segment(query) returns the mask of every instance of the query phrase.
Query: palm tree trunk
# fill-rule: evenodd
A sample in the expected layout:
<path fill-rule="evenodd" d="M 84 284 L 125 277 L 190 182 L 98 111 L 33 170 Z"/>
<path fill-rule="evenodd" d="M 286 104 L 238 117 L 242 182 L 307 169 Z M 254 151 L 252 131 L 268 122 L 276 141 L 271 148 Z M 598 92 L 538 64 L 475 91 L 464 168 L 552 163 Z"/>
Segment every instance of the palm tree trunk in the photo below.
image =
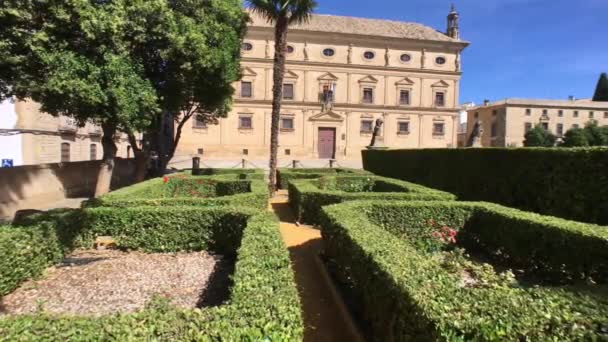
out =
<path fill-rule="evenodd" d="M 276 22 L 275 31 L 275 49 L 273 73 L 273 99 L 272 104 L 271 127 L 270 156 L 269 166 L 270 170 L 269 181 L 269 193 L 272 197 L 276 191 L 276 184 L 277 162 L 279 126 L 281 108 L 281 104 L 283 92 L 283 83 L 285 68 L 285 56 L 287 41 L 288 18 L 284 17 L 280 17 Z"/>

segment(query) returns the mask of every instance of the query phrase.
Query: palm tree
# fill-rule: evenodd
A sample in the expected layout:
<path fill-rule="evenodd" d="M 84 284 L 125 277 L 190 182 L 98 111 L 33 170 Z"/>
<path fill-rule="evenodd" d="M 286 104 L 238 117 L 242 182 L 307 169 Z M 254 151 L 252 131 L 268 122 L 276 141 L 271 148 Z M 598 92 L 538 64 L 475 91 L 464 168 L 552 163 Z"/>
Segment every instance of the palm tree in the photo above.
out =
<path fill-rule="evenodd" d="M 287 33 L 289 25 L 307 22 L 310 16 L 317 5 L 316 0 L 246 0 L 250 5 L 253 12 L 261 16 L 271 23 L 275 24 L 275 50 L 273 72 L 273 99 L 272 104 L 271 127 L 270 161 L 269 192 L 272 197 L 276 190 L 276 178 L 279 125 L 285 67 L 285 60 L 287 44 Z"/>

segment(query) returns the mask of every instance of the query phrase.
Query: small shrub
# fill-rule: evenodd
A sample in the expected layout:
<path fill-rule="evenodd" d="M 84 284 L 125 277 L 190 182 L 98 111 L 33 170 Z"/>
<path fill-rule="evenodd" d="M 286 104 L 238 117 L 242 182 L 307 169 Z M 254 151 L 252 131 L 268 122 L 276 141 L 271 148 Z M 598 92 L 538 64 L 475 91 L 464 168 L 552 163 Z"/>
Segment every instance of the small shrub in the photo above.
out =
<path fill-rule="evenodd" d="M 369 174 L 369 172 L 363 170 L 343 168 L 295 168 L 291 169 L 285 168 L 277 169 L 277 183 L 281 189 L 288 189 L 289 183 L 291 180 L 304 179 L 316 179 L 324 176 L 341 175 L 362 175 Z"/>

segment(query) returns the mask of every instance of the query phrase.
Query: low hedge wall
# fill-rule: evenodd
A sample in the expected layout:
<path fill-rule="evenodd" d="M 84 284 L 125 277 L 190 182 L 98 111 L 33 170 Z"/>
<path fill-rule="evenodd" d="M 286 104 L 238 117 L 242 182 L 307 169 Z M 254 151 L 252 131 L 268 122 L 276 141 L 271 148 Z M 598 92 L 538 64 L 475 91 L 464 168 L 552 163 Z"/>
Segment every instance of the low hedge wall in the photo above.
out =
<path fill-rule="evenodd" d="M 264 170 L 260 169 L 224 168 L 204 168 L 196 170 L 187 170 L 182 173 L 186 175 L 203 176 L 209 176 L 229 178 L 236 179 L 265 180 L 265 175 Z"/>
<path fill-rule="evenodd" d="M 428 188 L 415 184 L 393 179 L 369 175 L 360 176 L 324 176 L 320 178 L 308 180 L 292 180 L 289 184 L 289 202 L 299 221 L 309 224 L 318 224 L 321 206 L 356 200 L 455 200 L 455 195 Z"/>
<path fill-rule="evenodd" d="M 608 225 L 608 148 L 485 148 L 481 149 L 423 149 L 413 150 L 363 151 L 363 163 L 365 169 L 382 176 L 397 178 L 454 193 L 462 200 L 485 201 L 493 202 L 520 209 L 585 222 Z"/>
<path fill-rule="evenodd" d="M 334 175 L 354 175 L 371 174 L 368 172 L 363 170 L 344 168 L 281 168 L 277 170 L 277 183 L 280 189 L 288 189 L 289 182 L 292 180 L 301 179 L 315 179 L 323 176 Z"/>
<path fill-rule="evenodd" d="M 251 207 L 264 210 L 267 208 L 268 198 L 267 187 L 263 181 L 255 180 L 241 180 L 225 178 L 223 176 L 201 177 L 180 175 L 166 178 L 157 178 L 140 183 L 85 202 L 84 207 L 97 207 L 101 206 L 114 207 L 159 206 L 184 206 L 215 207 L 229 205 Z"/>
<path fill-rule="evenodd" d="M 99 317 L 55 316 L 44 314 L 0 317 L 0 337 L 9 340 L 253 340 L 302 340 L 303 327 L 298 296 L 288 254 L 280 236 L 276 219 L 271 214 L 252 209 L 230 207 L 218 208 L 174 207 L 157 208 L 145 207 L 141 208 L 96 208 L 54 212 L 24 218 L 17 227 L 1 227 L 0 232 L 0 246 L 11 253 L 0 262 L 0 290 L 2 294 L 9 292 L 22 280 L 39 275 L 45 267 L 61 259 L 63 253 L 79 246 L 89 246 L 96 235 L 111 235 L 117 238 L 119 246 L 147 251 L 174 251 L 206 249 L 226 254 L 236 254 L 236 263 L 229 303 L 217 307 L 188 310 L 155 303 L 138 313 L 109 315 Z"/>
<path fill-rule="evenodd" d="M 606 299 L 608 276 L 608 232 L 598 226 L 538 215 L 487 203 L 449 202 L 378 202 L 362 201 L 324 207 L 322 214 L 322 230 L 326 255 L 344 289 L 353 296 L 355 309 L 367 323 L 365 332 L 370 340 L 457 341 L 499 341 L 511 340 L 528 341 L 605 340 L 608 336 L 608 303 Z M 454 250 L 433 250 L 428 242 L 454 229 Z M 520 278 L 504 270 L 511 267 Z"/>

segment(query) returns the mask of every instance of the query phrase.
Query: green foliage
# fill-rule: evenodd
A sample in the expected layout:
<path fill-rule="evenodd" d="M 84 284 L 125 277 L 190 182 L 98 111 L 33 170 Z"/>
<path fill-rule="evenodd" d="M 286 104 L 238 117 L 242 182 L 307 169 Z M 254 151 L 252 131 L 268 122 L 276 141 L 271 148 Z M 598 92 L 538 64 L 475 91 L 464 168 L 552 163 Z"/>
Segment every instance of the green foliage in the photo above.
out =
<path fill-rule="evenodd" d="M 606 73 L 602 73 L 599 78 L 593 98 L 593 101 L 608 101 L 608 76 Z"/>
<path fill-rule="evenodd" d="M 592 121 L 585 126 L 584 130 L 588 141 L 590 146 L 608 146 L 608 126 L 600 127 L 596 121 Z"/>
<path fill-rule="evenodd" d="M 312 180 L 302 179 L 289 182 L 289 202 L 299 221 L 311 224 L 318 224 L 321 206 L 355 200 L 369 200 L 373 199 L 382 200 L 453 200 L 456 196 L 443 192 L 427 188 L 416 184 L 375 176 L 325 176 L 321 178 Z"/>
<path fill-rule="evenodd" d="M 177 309 L 169 305 L 155 302 L 138 313 L 109 315 L 98 317 L 56 316 L 41 314 L 0 318 L 0 336 L 5 339 L 27 341 L 50 340 L 173 340 L 301 340 L 303 333 L 300 305 L 287 250 L 281 239 L 276 219 L 267 213 L 258 214 L 250 209 L 239 209 L 230 207 L 206 209 L 182 207 L 178 208 L 87 209 L 74 211 L 88 223 L 81 226 L 86 231 L 81 241 L 89 241 L 94 234 L 111 233 L 120 236 L 120 246 L 149 250 L 193 250 L 208 247 L 227 252 L 236 253 L 237 257 L 230 302 L 224 305 L 212 308 L 187 310 Z M 47 216 L 38 218 L 37 222 L 59 222 L 63 220 Z M 22 264 L 13 266 L 29 268 L 25 257 Z M 38 262 L 37 258 L 29 258 L 34 267 Z M 0 233 L 0 242 L 4 235 L 3 229 Z M 11 280 L 4 282 L 4 276 L 2 284 L 10 284 Z"/>
<path fill-rule="evenodd" d="M 554 147 L 557 137 L 550 132 L 544 129 L 539 125 L 537 125 L 532 129 L 525 134 L 525 139 L 523 143 L 525 147 Z"/>
<path fill-rule="evenodd" d="M 363 170 L 343 168 L 307 168 L 297 169 L 282 168 L 277 170 L 277 182 L 281 189 L 287 189 L 291 180 L 300 179 L 314 179 L 329 175 L 346 175 L 351 174 L 355 175 L 362 174 L 369 174 L 369 172 Z"/>
<path fill-rule="evenodd" d="M 608 149 L 602 148 L 573 149 L 563 148 L 543 148 L 495 149 L 438 149 L 414 150 L 363 151 L 363 160 L 365 169 L 383 176 L 397 178 L 453 193 L 461 200 L 490 201 L 525 210 L 591 223 L 608 224 L 608 176 L 605 171 L 608 167 Z"/>
<path fill-rule="evenodd" d="M 564 134 L 563 142 L 561 146 L 566 147 L 587 147 L 590 145 L 589 142 L 588 137 L 585 130 L 581 128 L 573 128 L 569 130 Z"/>
<path fill-rule="evenodd" d="M 265 178 L 264 170 L 260 169 L 233 169 L 203 168 L 196 171 L 192 170 L 185 171 L 184 174 L 190 175 L 201 176 L 212 176 L 216 178 L 219 177 L 231 178 L 242 179 L 247 179 L 264 180 Z"/>
<path fill-rule="evenodd" d="M 486 203 L 440 202 L 366 202 L 344 203 L 323 208 L 322 227 L 326 255 L 335 269 L 336 276 L 352 293 L 355 306 L 367 324 L 368 339 L 380 341 L 390 336 L 395 340 L 435 341 L 504 340 L 605 340 L 608 326 L 608 303 L 605 299 L 606 285 L 569 285 L 574 280 L 593 276 L 599 283 L 608 281 L 607 233 L 601 227 L 537 215 Z M 468 253 L 488 252 L 490 264 L 481 264 L 459 249 L 449 252 L 431 251 L 417 248 L 412 239 L 431 229 L 430 218 L 458 230 L 458 243 L 462 243 Z M 557 281 L 547 285 L 519 283 L 509 271 L 499 273 L 495 270 L 519 265 L 529 273 L 557 276 Z M 577 250 L 589 251 L 590 256 L 579 260 L 571 255 L 581 255 Z M 477 282 L 467 284 L 463 271 Z"/>

